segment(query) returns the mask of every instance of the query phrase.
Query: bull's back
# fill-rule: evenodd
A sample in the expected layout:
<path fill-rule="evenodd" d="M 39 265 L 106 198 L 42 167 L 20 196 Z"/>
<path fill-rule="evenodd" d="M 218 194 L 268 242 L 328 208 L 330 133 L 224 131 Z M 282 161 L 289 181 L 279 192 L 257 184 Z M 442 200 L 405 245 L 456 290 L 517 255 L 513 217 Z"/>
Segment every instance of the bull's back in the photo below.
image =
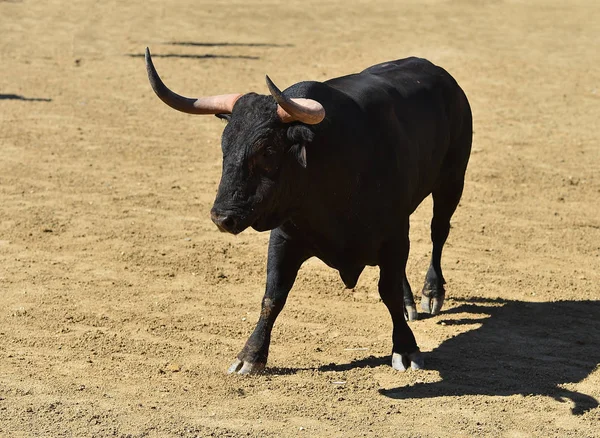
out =
<path fill-rule="evenodd" d="M 384 103 L 381 98 L 385 97 L 395 99 L 409 99 L 413 96 L 423 93 L 427 94 L 438 90 L 447 89 L 448 92 L 459 87 L 445 70 L 422 58 L 411 57 L 379 64 L 370 67 L 358 73 L 327 80 L 326 84 L 346 94 L 361 106 Z"/>
<path fill-rule="evenodd" d="M 470 120 L 471 114 L 466 96 L 456 81 L 447 71 L 425 59 L 412 57 L 379 64 L 368 68 L 359 74 L 367 87 L 372 89 L 381 88 L 394 102 L 400 120 L 409 120 L 413 122 L 440 122 L 439 117 L 446 118 L 449 123 L 448 128 L 453 138 L 460 135 L 460 131 L 466 119 Z M 418 112 L 423 108 L 427 110 L 424 114 Z M 374 92 L 373 96 L 378 100 L 376 96 L 382 93 Z M 373 101 L 368 104 L 377 104 L 382 103 Z M 418 117 L 411 118 L 410 114 L 414 114 Z"/>
<path fill-rule="evenodd" d="M 383 63 L 368 68 L 360 73 L 329 80 L 327 84 L 349 96 L 362 111 L 365 131 L 369 133 L 364 144 L 356 144 L 368 155 L 363 162 L 377 170 L 377 174 L 388 182 L 392 191 L 398 194 L 398 186 L 402 185 L 402 192 L 410 206 L 411 211 L 431 192 L 450 161 L 461 161 L 466 165 L 471 144 L 459 140 L 471 134 L 471 113 L 466 97 L 454 79 L 443 69 L 424 59 L 412 57 Z M 461 156 L 460 160 L 448 156 Z"/>

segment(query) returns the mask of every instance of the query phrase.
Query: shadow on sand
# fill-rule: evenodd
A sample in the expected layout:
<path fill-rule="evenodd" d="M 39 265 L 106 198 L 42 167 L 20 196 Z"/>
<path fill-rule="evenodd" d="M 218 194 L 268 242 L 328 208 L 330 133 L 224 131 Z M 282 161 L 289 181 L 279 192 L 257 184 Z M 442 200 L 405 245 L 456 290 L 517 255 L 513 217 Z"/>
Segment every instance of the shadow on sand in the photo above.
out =
<path fill-rule="evenodd" d="M 152 54 L 152 58 L 170 58 L 193 59 L 234 59 L 257 60 L 261 58 L 257 56 L 235 55 L 226 55 L 204 54 L 173 54 L 169 53 L 167 54 Z M 126 54 L 126 56 L 136 58 L 144 58 L 145 54 L 142 53 L 138 54 Z"/>
<path fill-rule="evenodd" d="M 446 324 L 483 324 L 479 328 L 461 334 L 444 342 L 426 357 L 427 368 L 439 370 L 442 380 L 438 382 L 384 390 L 379 391 L 390 398 L 425 398 L 452 395 L 479 395 L 506 396 L 515 394 L 530 395 L 546 395 L 558 401 L 568 399 L 574 402 L 573 414 L 581 414 L 598 406 L 598 401 L 591 396 L 559 387 L 563 384 L 580 382 L 591 374 L 600 362 L 600 301 L 566 301 L 538 303 L 504 300 L 474 299 L 439 316 Z M 480 317 L 444 321 L 444 314 L 476 314 Z"/>
<path fill-rule="evenodd" d="M 174 42 L 166 42 L 162 44 L 169 45 L 181 46 L 204 47 L 294 47 L 294 44 L 287 44 L 265 43 L 240 43 L 218 42 L 197 42 L 179 41 Z"/>
<path fill-rule="evenodd" d="M 560 401 L 570 400 L 575 404 L 571 413 L 579 415 L 599 405 L 599 401 L 588 395 L 561 387 L 561 385 L 580 382 L 590 375 L 600 363 L 600 301 L 565 301 L 538 303 L 504 300 L 488 300 L 475 298 L 436 317 L 447 325 L 482 324 L 479 328 L 458 335 L 445 341 L 437 348 L 425 356 L 426 367 L 440 372 L 441 381 L 380 390 L 380 394 L 397 399 L 431 398 L 443 396 L 480 395 L 498 396 L 521 395 L 545 395 Z M 319 367 L 319 371 L 345 371 L 355 368 L 375 367 L 389 363 L 389 356 L 378 357 L 372 356 L 344 364 L 331 364 Z M 291 368 L 273 369 L 272 373 L 291 374 L 300 370 Z M 463 319 L 444 319 L 449 314 L 467 314 Z"/>
<path fill-rule="evenodd" d="M 15 94 L 0 94 L 0 100 L 18 100 L 22 101 L 41 102 L 50 102 L 53 100 L 49 98 L 30 98 Z"/>

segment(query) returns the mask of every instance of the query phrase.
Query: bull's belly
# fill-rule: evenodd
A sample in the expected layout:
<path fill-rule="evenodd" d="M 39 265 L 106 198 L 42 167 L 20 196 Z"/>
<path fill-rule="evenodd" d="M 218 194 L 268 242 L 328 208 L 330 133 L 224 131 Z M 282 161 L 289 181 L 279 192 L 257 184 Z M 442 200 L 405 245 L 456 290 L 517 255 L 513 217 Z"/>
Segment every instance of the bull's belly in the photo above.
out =
<path fill-rule="evenodd" d="M 336 251 L 335 249 L 331 248 L 324 249 L 320 248 L 316 250 L 314 255 L 329 266 L 340 271 L 354 268 L 360 266 L 375 266 L 379 264 L 379 248 L 369 247 L 352 247 L 350 248 L 341 248 Z"/>
<path fill-rule="evenodd" d="M 390 238 L 384 235 L 357 228 L 347 228 L 348 232 L 342 234 L 338 228 L 337 233 L 322 233 L 314 234 L 306 232 L 301 232 L 305 242 L 308 247 L 311 254 L 319 259 L 329 266 L 340 271 L 350 271 L 358 269 L 362 270 L 366 266 L 374 266 L 379 265 L 380 259 L 381 247 Z"/>
<path fill-rule="evenodd" d="M 332 268 L 338 271 L 342 280 L 347 288 L 351 289 L 355 287 L 362 272 L 366 266 L 375 266 L 379 264 L 380 245 L 356 245 L 343 248 L 321 247 L 315 251 L 315 256 Z"/>
<path fill-rule="evenodd" d="M 302 241 L 308 248 L 311 255 L 318 258 L 330 267 L 342 271 L 359 267 L 379 265 L 382 246 L 399 239 L 401 228 L 400 224 L 405 216 L 399 217 L 398 212 L 388 212 L 385 222 L 381 220 L 381 215 L 372 220 L 350 221 L 346 218 L 336 221 L 332 220 L 327 223 L 321 223 L 321 227 L 313 227 L 305 226 L 297 221 L 289 234 Z"/>

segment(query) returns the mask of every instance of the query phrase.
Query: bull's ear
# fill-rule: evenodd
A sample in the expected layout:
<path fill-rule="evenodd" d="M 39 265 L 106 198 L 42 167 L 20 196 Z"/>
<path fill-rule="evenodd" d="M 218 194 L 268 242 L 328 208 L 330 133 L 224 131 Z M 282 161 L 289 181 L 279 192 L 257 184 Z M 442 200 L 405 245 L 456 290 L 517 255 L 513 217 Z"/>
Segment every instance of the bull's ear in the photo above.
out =
<path fill-rule="evenodd" d="M 291 147 L 289 152 L 293 155 L 302 167 L 305 168 L 307 167 L 306 154 L 306 149 L 304 144 L 296 144 Z"/>
<path fill-rule="evenodd" d="M 294 124 L 288 128 L 287 134 L 288 140 L 293 144 L 288 152 L 292 153 L 302 167 L 306 168 L 307 164 L 306 153 L 306 145 L 312 142 L 315 134 L 310 128 L 302 124 Z"/>
<path fill-rule="evenodd" d="M 226 121 L 229 122 L 231 118 L 231 114 L 229 113 L 222 113 L 220 114 L 216 114 L 214 115 L 218 118 Z"/>

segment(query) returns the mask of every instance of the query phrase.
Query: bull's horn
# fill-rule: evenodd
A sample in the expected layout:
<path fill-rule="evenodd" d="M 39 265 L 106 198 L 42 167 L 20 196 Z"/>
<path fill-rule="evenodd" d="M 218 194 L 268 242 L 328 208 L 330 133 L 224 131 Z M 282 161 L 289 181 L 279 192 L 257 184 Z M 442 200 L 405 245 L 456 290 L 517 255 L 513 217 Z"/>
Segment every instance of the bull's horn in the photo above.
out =
<path fill-rule="evenodd" d="M 279 117 L 285 124 L 296 120 L 304 123 L 313 125 L 321 122 L 325 117 L 325 109 L 319 102 L 311 99 L 299 98 L 289 98 L 284 95 L 271 80 L 267 74 L 266 79 L 267 85 L 271 94 L 278 103 L 277 113 Z"/>
<path fill-rule="evenodd" d="M 167 105 L 181 112 L 192 114 L 220 114 L 231 113 L 235 103 L 242 94 L 231 94 L 203 97 L 195 99 L 185 97 L 175 93 L 165 86 L 160 78 L 153 64 L 149 49 L 146 47 L 145 56 L 146 68 L 151 86 L 158 97 Z"/>

